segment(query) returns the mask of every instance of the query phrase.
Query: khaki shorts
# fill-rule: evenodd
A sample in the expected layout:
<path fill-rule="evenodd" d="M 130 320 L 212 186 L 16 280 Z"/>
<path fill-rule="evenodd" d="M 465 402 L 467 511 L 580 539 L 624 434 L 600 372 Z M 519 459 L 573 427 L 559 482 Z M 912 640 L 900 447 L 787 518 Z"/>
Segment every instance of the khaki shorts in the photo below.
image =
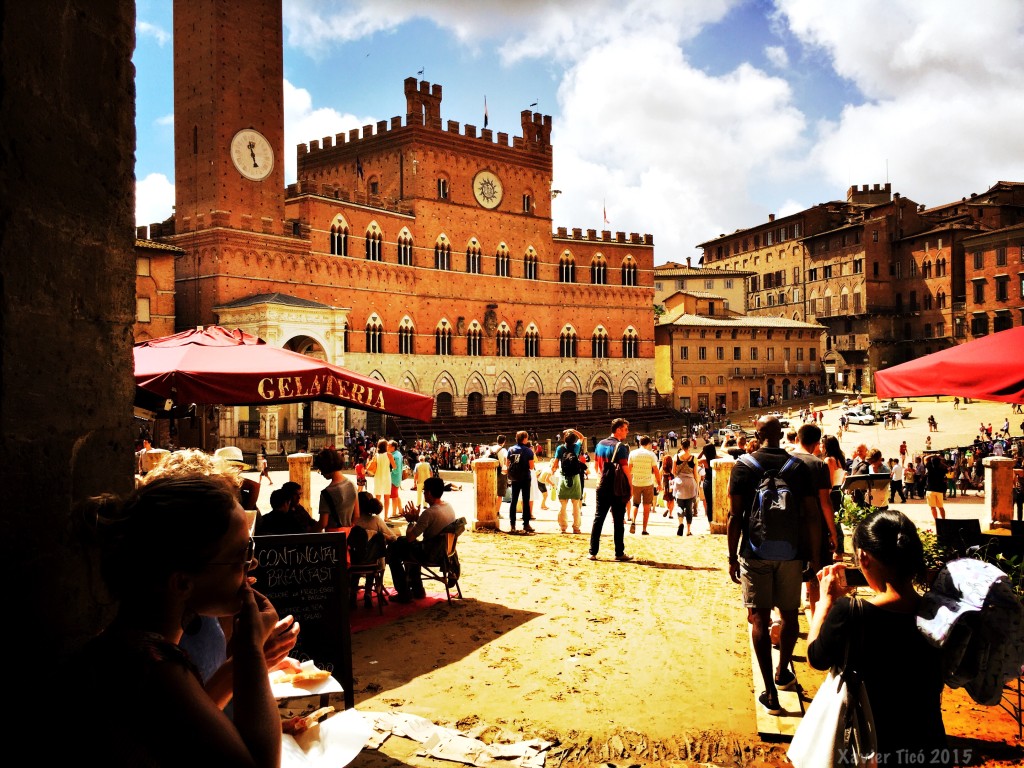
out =
<path fill-rule="evenodd" d="M 943 492 L 939 491 L 928 491 L 926 495 L 926 502 L 929 507 L 941 508 L 945 509 L 943 504 L 944 498 Z"/>
<path fill-rule="evenodd" d="M 640 506 L 642 502 L 645 505 L 652 506 L 654 498 L 654 489 L 653 485 L 643 486 L 634 486 L 632 488 L 632 506 Z"/>
<path fill-rule="evenodd" d="M 740 570 L 742 593 L 745 607 L 770 611 L 772 607 L 776 607 L 781 611 L 792 611 L 800 609 L 803 566 L 802 560 L 776 561 L 740 558 Z"/>

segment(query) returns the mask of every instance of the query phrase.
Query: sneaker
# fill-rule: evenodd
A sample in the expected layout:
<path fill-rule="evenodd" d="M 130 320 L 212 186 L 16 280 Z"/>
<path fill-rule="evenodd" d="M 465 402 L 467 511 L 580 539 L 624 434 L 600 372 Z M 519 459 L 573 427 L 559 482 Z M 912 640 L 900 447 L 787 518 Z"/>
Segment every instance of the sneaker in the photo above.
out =
<path fill-rule="evenodd" d="M 797 679 L 793 671 L 788 668 L 780 671 L 776 678 L 775 683 L 778 690 L 789 691 L 797 689 Z"/>
<path fill-rule="evenodd" d="M 635 522 L 631 524 L 629 530 L 630 534 L 635 534 L 636 532 L 636 527 Z"/>
<path fill-rule="evenodd" d="M 685 526 L 681 524 L 681 525 L 678 526 L 677 532 L 677 536 L 684 536 Z"/>
<path fill-rule="evenodd" d="M 536 533 L 535 529 L 533 528 L 528 524 L 524 524 L 523 528 L 523 532 L 527 534 L 531 535 Z"/>
<path fill-rule="evenodd" d="M 634 559 L 631 555 L 625 554 L 615 556 L 615 560 L 621 562 L 628 562 Z"/>
<path fill-rule="evenodd" d="M 647 530 L 643 530 L 642 533 L 642 535 L 650 535 L 648 531 Z"/>
<path fill-rule="evenodd" d="M 779 702 L 777 696 L 772 698 L 766 690 L 759 695 L 758 700 L 759 703 L 768 714 L 775 715 L 782 714 L 784 711 Z"/>

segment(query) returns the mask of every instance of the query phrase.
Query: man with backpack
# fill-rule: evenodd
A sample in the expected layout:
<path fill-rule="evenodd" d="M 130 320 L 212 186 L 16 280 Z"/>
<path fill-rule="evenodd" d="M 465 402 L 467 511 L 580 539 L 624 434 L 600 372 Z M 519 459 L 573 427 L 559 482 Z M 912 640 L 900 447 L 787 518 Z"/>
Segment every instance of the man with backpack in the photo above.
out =
<path fill-rule="evenodd" d="M 792 667 L 792 655 L 799 629 L 798 619 L 804 564 L 811 539 L 809 527 L 819 512 L 812 475 L 806 465 L 781 448 L 782 428 L 777 417 L 767 416 L 758 421 L 758 437 L 763 447 L 755 453 L 741 456 L 733 468 L 730 481 L 730 511 L 728 525 L 729 573 L 735 583 L 741 584 L 744 604 L 747 608 L 755 654 L 765 687 L 757 700 L 770 715 L 782 713 L 777 690 L 792 690 L 797 683 Z M 772 607 L 778 607 L 782 619 L 778 670 L 773 670 L 770 631 Z"/>
<path fill-rule="evenodd" d="M 507 476 L 511 486 L 510 521 L 510 532 L 516 533 L 516 521 L 517 503 L 521 494 L 522 500 L 522 529 L 524 533 L 532 534 L 536 531 L 530 526 L 531 514 L 530 506 L 532 473 L 535 463 L 535 454 L 529 444 L 529 433 L 524 430 L 516 433 L 516 445 L 509 449 L 507 459 L 508 465 Z"/>
<path fill-rule="evenodd" d="M 499 434 L 496 439 L 496 443 L 490 446 L 488 450 L 487 457 L 498 461 L 497 476 L 497 496 L 501 499 L 503 499 L 508 489 L 507 462 L 507 457 L 508 451 L 505 447 L 506 437 L 504 434 Z"/>

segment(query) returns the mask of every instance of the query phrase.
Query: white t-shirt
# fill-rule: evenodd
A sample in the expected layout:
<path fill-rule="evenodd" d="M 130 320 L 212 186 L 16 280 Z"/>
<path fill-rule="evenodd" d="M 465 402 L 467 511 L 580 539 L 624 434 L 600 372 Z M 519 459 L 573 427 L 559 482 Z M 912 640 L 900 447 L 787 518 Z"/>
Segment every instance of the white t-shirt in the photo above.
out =
<path fill-rule="evenodd" d="M 658 464 L 658 460 L 654 453 L 647 449 L 641 447 L 630 452 L 629 456 L 628 463 L 632 470 L 632 483 L 633 487 L 645 487 L 654 485 L 653 468 Z"/>

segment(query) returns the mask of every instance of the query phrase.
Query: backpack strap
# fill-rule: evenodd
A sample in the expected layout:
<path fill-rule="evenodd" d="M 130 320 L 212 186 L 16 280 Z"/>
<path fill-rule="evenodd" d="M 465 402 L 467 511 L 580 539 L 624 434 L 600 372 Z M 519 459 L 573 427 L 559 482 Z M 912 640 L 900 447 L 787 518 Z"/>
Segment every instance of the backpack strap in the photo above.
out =
<path fill-rule="evenodd" d="M 790 481 L 784 476 L 791 467 L 795 467 L 797 463 L 797 459 L 791 457 L 787 461 L 779 471 L 779 477 L 782 477 L 787 483 Z"/>
<path fill-rule="evenodd" d="M 758 472 L 764 472 L 764 469 L 760 463 L 754 458 L 752 454 L 744 453 L 737 460 L 738 463 L 742 463 L 752 469 Z"/>

